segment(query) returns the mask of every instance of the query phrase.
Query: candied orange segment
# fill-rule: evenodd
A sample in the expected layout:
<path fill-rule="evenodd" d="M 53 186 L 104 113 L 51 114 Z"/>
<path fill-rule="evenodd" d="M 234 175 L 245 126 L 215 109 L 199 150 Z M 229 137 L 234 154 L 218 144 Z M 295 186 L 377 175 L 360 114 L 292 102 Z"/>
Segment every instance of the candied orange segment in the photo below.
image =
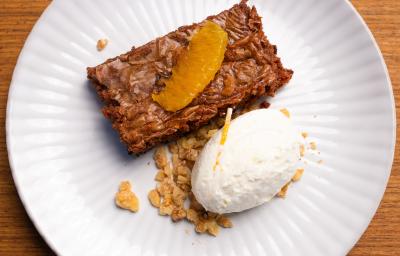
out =
<path fill-rule="evenodd" d="M 166 87 L 158 94 L 152 94 L 153 100 L 157 102 L 165 109 L 169 111 L 176 111 L 181 109 L 188 105 L 195 97 L 199 95 L 212 80 L 219 69 L 222 63 L 228 42 L 228 35 L 220 26 L 207 20 L 204 25 L 200 28 L 198 32 L 194 34 L 189 44 L 188 49 L 179 56 L 176 66 L 172 70 L 172 74 L 170 78 L 163 81 Z"/>

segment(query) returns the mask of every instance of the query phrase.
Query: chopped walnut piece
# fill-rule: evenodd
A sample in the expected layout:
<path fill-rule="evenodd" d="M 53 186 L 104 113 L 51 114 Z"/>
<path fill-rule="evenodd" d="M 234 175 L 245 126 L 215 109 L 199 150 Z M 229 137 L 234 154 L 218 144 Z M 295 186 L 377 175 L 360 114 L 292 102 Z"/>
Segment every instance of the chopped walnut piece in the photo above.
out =
<path fill-rule="evenodd" d="M 166 205 L 161 205 L 159 208 L 159 214 L 162 215 L 171 215 L 173 210 L 173 206 L 172 205 L 164 206 Z"/>
<path fill-rule="evenodd" d="M 306 132 L 302 132 L 301 134 L 303 138 L 307 138 L 308 137 L 308 133 Z"/>
<path fill-rule="evenodd" d="M 291 180 L 294 182 L 298 181 L 302 177 L 304 170 L 303 168 L 298 168 L 296 171 L 295 175 L 293 176 Z"/>
<path fill-rule="evenodd" d="M 301 144 L 300 147 L 300 156 L 303 157 L 304 157 L 305 153 L 305 148 L 303 144 Z"/>
<path fill-rule="evenodd" d="M 163 169 L 168 163 L 165 147 L 163 146 L 159 146 L 161 147 L 156 148 L 154 155 L 154 157 L 153 157 L 155 161 L 156 165 L 159 169 Z"/>
<path fill-rule="evenodd" d="M 169 151 L 174 154 L 178 153 L 178 146 L 176 142 L 173 142 L 169 144 L 168 147 Z"/>
<path fill-rule="evenodd" d="M 278 192 L 277 196 L 283 198 L 286 196 L 287 191 L 290 184 L 290 182 L 289 182 L 283 186 L 280 191 L 281 192 Z"/>
<path fill-rule="evenodd" d="M 156 181 L 163 181 L 166 176 L 166 175 L 163 170 L 159 170 L 156 175 L 155 178 Z"/>
<path fill-rule="evenodd" d="M 175 186 L 173 190 L 172 197 L 173 202 L 178 206 L 183 206 L 185 200 L 187 196 L 187 195 L 183 190 L 176 186 Z"/>
<path fill-rule="evenodd" d="M 158 208 L 160 207 L 161 199 L 159 194 L 156 189 L 151 190 L 148 194 L 148 197 L 150 202 L 153 206 Z"/>
<path fill-rule="evenodd" d="M 102 51 L 107 45 L 108 43 L 108 39 L 100 39 L 97 41 L 97 45 L 96 46 L 98 51 Z"/>
<path fill-rule="evenodd" d="M 280 110 L 283 114 L 289 118 L 290 118 L 290 112 L 285 108 L 281 109 Z"/>
<path fill-rule="evenodd" d="M 178 175 L 177 180 L 177 184 L 187 184 L 189 182 L 188 178 L 182 175 Z"/>
<path fill-rule="evenodd" d="M 196 223 L 195 227 L 195 231 L 199 233 L 205 233 L 207 230 L 207 226 L 205 222 L 201 221 L 200 221 Z"/>
<path fill-rule="evenodd" d="M 222 227 L 227 228 L 231 228 L 233 225 L 230 219 L 224 215 L 219 215 L 216 219 L 218 225 L 220 225 Z"/>
<path fill-rule="evenodd" d="M 162 205 L 167 206 L 173 205 L 173 203 L 172 194 L 165 194 L 162 201 Z"/>
<path fill-rule="evenodd" d="M 187 209 L 187 213 L 186 216 L 189 221 L 195 223 L 195 224 L 198 223 L 199 219 L 198 212 L 195 210 L 191 208 Z"/>
<path fill-rule="evenodd" d="M 171 217 L 174 222 L 176 222 L 185 218 L 186 216 L 186 211 L 182 208 L 175 208 L 172 212 Z"/>
<path fill-rule="evenodd" d="M 137 212 L 139 209 L 139 200 L 135 194 L 131 191 L 131 185 L 129 181 L 124 181 L 120 183 L 119 190 L 116 195 L 115 198 L 116 205 L 120 207 L 120 208 L 127 209 L 133 212 Z"/>
<path fill-rule="evenodd" d="M 186 151 L 184 156 L 185 158 L 186 159 L 192 161 L 196 161 L 197 158 L 199 154 L 199 151 L 195 149 L 190 149 Z"/>
<path fill-rule="evenodd" d="M 180 159 L 178 154 L 173 154 L 172 157 L 172 163 L 173 169 L 176 169 L 177 167 L 182 165 L 182 163 Z"/>
<path fill-rule="evenodd" d="M 192 138 L 189 138 L 185 140 L 183 140 L 182 147 L 186 149 L 192 149 L 195 144 L 196 140 L 194 137 L 190 137 Z"/>
<path fill-rule="evenodd" d="M 207 140 L 205 139 L 198 139 L 200 140 L 196 140 L 196 142 L 194 146 L 195 149 L 199 149 L 201 150 L 207 142 Z"/>
<path fill-rule="evenodd" d="M 157 186 L 157 190 L 161 196 L 166 196 L 164 195 L 170 194 L 172 193 L 173 189 L 172 185 L 168 182 L 166 182 L 164 181 L 163 183 L 159 183 Z"/>
<path fill-rule="evenodd" d="M 174 177 L 172 177 L 173 175 L 172 171 L 173 173 L 173 171 L 170 165 L 168 163 L 164 168 L 164 173 L 166 176 L 167 177 L 171 179 Z"/>
<path fill-rule="evenodd" d="M 206 224 L 207 232 L 212 235 L 215 236 L 217 236 L 219 232 L 219 227 L 215 220 L 216 219 L 213 219 L 206 222 Z"/>
<path fill-rule="evenodd" d="M 176 174 L 179 175 L 186 177 L 188 177 L 192 174 L 191 173 L 190 169 L 186 166 L 178 166 L 177 171 L 176 169 Z"/>
<path fill-rule="evenodd" d="M 314 142 L 310 142 L 310 147 L 312 150 L 316 150 L 317 148 L 316 143 Z"/>
<path fill-rule="evenodd" d="M 211 138 L 214 134 L 218 132 L 218 129 L 211 129 L 213 130 L 209 130 L 207 134 L 207 138 Z"/>

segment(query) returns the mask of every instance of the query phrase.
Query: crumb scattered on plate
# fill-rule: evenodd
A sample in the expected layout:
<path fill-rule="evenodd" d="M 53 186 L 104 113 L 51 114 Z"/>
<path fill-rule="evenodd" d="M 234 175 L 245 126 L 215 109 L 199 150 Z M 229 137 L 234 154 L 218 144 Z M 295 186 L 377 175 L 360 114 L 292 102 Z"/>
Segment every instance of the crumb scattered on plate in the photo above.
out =
<path fill-rule="evenodd" d="M 302 177 L 304 170 L 303 168 L 298 168 L 296 171 L 295 175 L 292 177 L 292 181 L 295 182 L 299 180 L 300 180 L 301 176 Z"/>
<path fill-rule="evenodd" d="M 139 200 L 137 196 L 131 191 L 131 185 L 129 181 L 122 181 L 119 186 L 119 190 L 116 194 L 115 198 L 115 202 L 118 207 L 129 210 L 133 212 L 137 212 L 139 209 Z"/>
<path fill-rule="evenodd" d="M 303 157 L 304 157 L 305 153 L 305 149 L 304 145 L 300 145 L 300 156 Z"/>
<path fill-rule="evenodd" d="M 102 51 L 107 45 L 108 43 L 108 39 L 99 39 L 97 42 L 97 49 L 98 51 Z"/>
<path fill-rule="evenodd" d="M 314 142 L 310 142 L 310 149 L 315 150 L 317 149 L 316 143 Z"/>
<path fill-rule="evenodd" d="M 281 109 L 280 110 L 283 114 L 289 118 L 290 118 L 290 112 L 285 108 Z"/>
<path fill-rule="evenodd" d="M 284 185 L 278 193 L 277 196 L 283 198 L 285 198 L 288 188 L 291 183 L 292 182 L 288 182 L 288 183 Z"/>

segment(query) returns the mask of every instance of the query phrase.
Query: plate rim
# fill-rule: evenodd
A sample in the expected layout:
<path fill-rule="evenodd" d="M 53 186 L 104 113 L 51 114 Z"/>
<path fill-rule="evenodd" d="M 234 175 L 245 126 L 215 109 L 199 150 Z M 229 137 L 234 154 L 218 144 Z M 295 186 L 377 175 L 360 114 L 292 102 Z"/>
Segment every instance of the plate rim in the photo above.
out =
<path fill-rule="evenodd" d="M 16 84 L 15 80 L 21 70 L 20 63 L 39 25 L 41 24 L 53 7 L 56 1 L 52 1 L 44 10 L 36 21 L 24 42 L 14 67 L 7 97 L 6 116 L 5 124 L 6 142 L 9 165 L 16 189 L 19 197 L 29 218 L 40 235 L 53 252 L 59 255 L 63 255 L 63 252 L 53 243 L 52 239 L 42 228 L 40 220 L 34 218 L 28 201 L 25 196 L 17 176 L 17 171 L 15 167 L 11 145 L 11 112 L 13 101 L 12 99 L 17 82 Z M 374 36 L 367 24 L 361 15 L 350 1 L 341 0 L 352 12 L 356 16 L 363 28 L 368 34 L 369 37 L 373 44 L 375 50 L 378 54 L 380 64 L 383 68 L 386 80 L 388 86 L 385 88 L 389 91 L 390 97 L 390 101 L 393 123 L 392 128 L 391 151 L 392 153 L 390 157 L 390 169 L 385 181 L 385 185 L 378 198 L 381 198 L 375 204 L 372 215 L 367 224 L 363 227 L 362 231 L 359 235 L 350 245 L 346 250 L 346 253 L 350 252 L 363 235 L 368 228 L 374 217 L 382 201 L 387 188 L 388 181 L 392 174 L 392 171 L 395 154 L 397 130 L 396 108 L 393 87 L 388 69 L 384 57 Z"/>

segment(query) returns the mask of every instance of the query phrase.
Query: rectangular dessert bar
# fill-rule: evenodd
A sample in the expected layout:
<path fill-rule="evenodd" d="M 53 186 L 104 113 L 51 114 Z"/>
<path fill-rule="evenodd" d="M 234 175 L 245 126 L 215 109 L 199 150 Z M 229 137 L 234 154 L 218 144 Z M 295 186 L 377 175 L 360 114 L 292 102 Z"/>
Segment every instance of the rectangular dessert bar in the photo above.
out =
<path fill-rule="evenodd" d="M 161 79 L 170 77 L 172 68 L 175 65 L 180 52 L 188 46 L 191 36 L 198 30 L 202 23 L 181 27 L 177 30 L 119 56 L 111 59 L 95 67 L 87 68 L 88 78 L 92 81 L 99 96 L 104 103 L 103 112 L 106 117 L 111 120 L 114 129 L 119 132 L 121 141 L 127 145 L 129 153 L 140 154 L 160 143 L 176 138 L 181 134 L 195 129 L 207 123 L 216 116 L 223 115 L 228 107 L 238 107 L 253 99 L 264 95 L 273 96 L 276 91 L 290 80 L 293 72 L 283 67 L 280 60 L 277 56 L 277 47 L 270 44 L 263 32 L 261 19 L 254 7 L 250 8 L 244 0 L 231 8 L 207 19 L 220 25 L 228 34 L 229 42 L 223 62 L 213 81 L 207 86 L 205 90 L 186 107 L 176 112 L 168 112 L 152 99 L 151 94 L 163 90 Z"/>

